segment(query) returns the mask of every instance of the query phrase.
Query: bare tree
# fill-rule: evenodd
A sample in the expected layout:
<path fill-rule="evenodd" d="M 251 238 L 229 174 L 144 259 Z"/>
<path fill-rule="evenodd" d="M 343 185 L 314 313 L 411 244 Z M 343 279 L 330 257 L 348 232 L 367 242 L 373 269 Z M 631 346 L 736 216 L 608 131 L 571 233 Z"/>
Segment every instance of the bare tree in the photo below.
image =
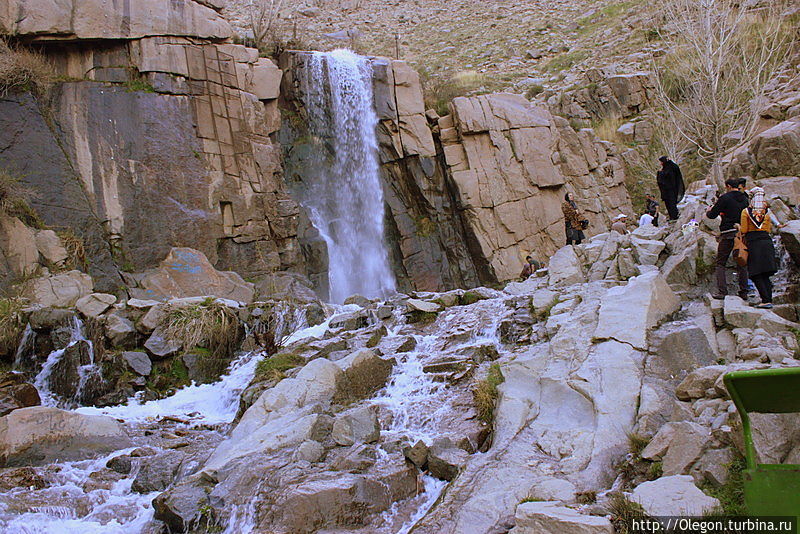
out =
<path fill-rule="evenodd" d="M 790 0 L 770 0 L 752 7 L 739 0 L 665 0 L 663 16 L 670 23 L 661 35 L 671 50 L 665 61 L 654 64 L 656 95 L 667 126 L 676 135 L 695 148 L 698 156 L 708 164 L 715 182 L 721 184 L 721 159 L 732 138 L 745 140 L 753 135 L 767 84 L 782 67 L 793 46 L 791 22 L 781 16 Z"/>
<path fill-rule="evenodd" d="M 248 18 L 248 26 L 253 35 L 254 45 L 260 49 L 264 48 L 268 40 L 275 33 L 279 15 L 285 0 L 249 0 L 246 10 Z"/>

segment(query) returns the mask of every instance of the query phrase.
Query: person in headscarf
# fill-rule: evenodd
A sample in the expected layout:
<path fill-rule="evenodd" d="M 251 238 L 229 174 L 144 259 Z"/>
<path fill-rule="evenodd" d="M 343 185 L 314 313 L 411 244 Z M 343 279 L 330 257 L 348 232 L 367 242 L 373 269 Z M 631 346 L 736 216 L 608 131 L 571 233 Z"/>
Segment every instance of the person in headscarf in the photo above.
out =
<path fill-rule="evenodd" d="M 749 206 L 741 211 L 739 231 L 744 235 L 748 251 L 747 271 L 757 290 L 761 299 L 761 304 L 755 307 L 762 308 L 772 308 L 772 287 L 771 276 L 777 272 L 777 263 L 774 245 L 770 233 L 772 228 L 771 213 L 765 197 L 764 189 L 760 187 L 755 187 L 750 190 L 751 197 Z"/>
<path fill-rule="evenodd" d="M 679 166 L 665 156 L 658 158 L 662 165 L 662 169 L 658 171 L 656 180 L 660 191 L 662 200 L 667 210 L 669 219 L 676 220 L 679 215 L 677 205 L 683 197 L 685 193 L 685 186 Z"/>
<path fill-rule="evenodd" d="M 576 244 L 580 244 L 585 237 L 583 230 L 583 218 L 579 211 L 571 193 L 566 193 L 564 198 L 565 200 L 562 205 L 562 211 L 565 218 L 566 245 Z"/>

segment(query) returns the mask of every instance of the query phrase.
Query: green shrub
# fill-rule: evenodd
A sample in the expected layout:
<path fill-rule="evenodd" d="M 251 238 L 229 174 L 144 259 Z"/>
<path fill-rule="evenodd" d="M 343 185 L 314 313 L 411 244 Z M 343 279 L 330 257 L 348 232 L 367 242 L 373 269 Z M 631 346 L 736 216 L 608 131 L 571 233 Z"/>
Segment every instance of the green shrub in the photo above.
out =
<path fill-rule="evenodd" d="M 640 520 L 648 518 L 640 504 L 628 500 L 622 493 L 614 493 L 610 498 L 607 508 L 611 516 L 611 521 L 614 527 L 615 532 L 622 534 L 632 534 L 631 525 L 633 520 Z"/>
<path fill-rule="evenodd" d="M 407 322 L 411 324 L 427 324 L 431 323 L 435 321 L 438 315 L 436 312 L 427 312 L 419 310 L 414 310 L 407 314 Z"/>
<path fill-rule="evenodd" d="M 474 398 L 478 414 L 479 420 L 490 425 L 493 420 L 496 401 L 498 397 L 498 386 L 505 381 L 498 363 L 490 365 L 487 377 L 479 382 L 476 387 L 474 393 Z"/>
<path fill-rule="evenodd" d="M 458 300 L 460 305 L 470 305 L 482 300 L 486 299 L 478 293 L 474 291 L 467 291 L 460 295 Z"/>
<path fill-rule="evenodd" d="M 125 88 L 129 92 L 139 92 L 156 93 L 155 89 L 150 83 L 143 79 L 139 78 L 134 78 L 124 83 Z"/>
<path fill-rule="evenodd" d="M 285 378 L 285 372 L 296 367 L 304 362 L 303 358 L 293 353 L 279 353 L 268 358 L 262 359 L 257 365 L 255 375 L 257 380 L 261 381 L 266 380 L 280 380 Z"/>
<path fill-rule="evenodd" d="M 648 444 L 649 444 L 650 440 L 649 438 L 642 436 L 633 432 L 628 432 L 627 437 L 629 446 L 629 450 L 635 457 L 639 458 L 641 457 L 641 453 Z"/>
<path fill-rule="evenodd" d="M 534 84 L 527 90 L 525 95 L 527 99 L 531 100 L 540 94 L 545 91 L 545 87 L 539 84 Z"/>
<path fill-rule="evenodd" d="M 568 52 L 559 55 L 553 58 L 546 64 L 545 69 L 547 72 L 558 73 L 567 70 L 579 62 L 589 57 L 588 52 L 580 50 Z"/>
<path fill-rule="evenodd" d="M 747 515 L 747 511 L 744 502 L 744 471 L 746 468 L 746 461 L 743 456 L 738 455 L 733 461 L 726 465 L 728 472 L 728 476 L 726 482 L 721 486 L 717 486 L 705 481 L 700 484 L 700 488 L 709 495 L 718 499 L 724 515 L 736 515 L 740 516 Z"/>

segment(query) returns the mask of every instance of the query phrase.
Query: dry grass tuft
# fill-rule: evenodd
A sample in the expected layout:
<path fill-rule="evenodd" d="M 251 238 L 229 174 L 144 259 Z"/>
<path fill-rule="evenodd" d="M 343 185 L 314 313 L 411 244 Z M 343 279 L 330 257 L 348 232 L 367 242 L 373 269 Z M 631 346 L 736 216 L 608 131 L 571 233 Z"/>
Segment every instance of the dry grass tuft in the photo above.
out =
<path fill-rule="evenodd" d="M 13 357 L 17 349 L 23 330 L 21 311 L 24 305 L 22 299 L 12 298 L 0 298 L 0 357 L 5 357 L 7 360 L 9 356 Z"/>
<path fill-rule="evenodd" d="M 0 215 L 19 216 L 30 209 L 27 203 L 32 196 L 32 191 L 21 184 L 18 178 L 6 170 L 0 169 Z"/>
<path fill-rule="evenodd" d="M 29 92 L 38 97 L 44 96 L 56 78 L 51 66 L 41 54 L 23 47 L 10 44 L 0 37 L 0 96 L 5 96 L 11 92 Z"/>
<path fill-rule="evenodd" d="M 181 342 L 186 350 L 192 350 L 198 348 L 207 349 L 207 357 L 223 360 L 230 359 L 236 349 L 240 336 L 240 325 L 238 317 L 232 310 L 214 299 L 210 298 L 201 303 L 187 306 L 168 306 L 159 325 L 165 338 Z M 200 351 L 200 355 L 205 355 L 204 351 Z"/>
<path fill-rule="evenodd" d="M 449 103 L 456 97 L 468 95 L 481 89 L 488 83 L 486 76 L 473 70 L 459 72 L 449 77 L 439 75 L 435 76 L 424 76 L 423 83 L 425 105 L 427 109 L 435 109 L 440 116 L 449 115 Z"/>
<path fill-rule="evenodd" d="M 489 424 L 493 421 L 495 405 L 498 397 L 498 386 L 505 381 L 498 364 L 493 364 L 489 367 L 489 371 L 486 378 L 479 382 L 474 392 L 474 398 L 478 414 L 479 420 Z"/>
<path fill-rule="evenodd" d="M 75 234 L 72 229 L 67 228 L 56 232 L 65 248 L 68 256 L 65 266 L 69 269 L 75 269 L 87 271 L 89 266 L 83 238 Z"/>

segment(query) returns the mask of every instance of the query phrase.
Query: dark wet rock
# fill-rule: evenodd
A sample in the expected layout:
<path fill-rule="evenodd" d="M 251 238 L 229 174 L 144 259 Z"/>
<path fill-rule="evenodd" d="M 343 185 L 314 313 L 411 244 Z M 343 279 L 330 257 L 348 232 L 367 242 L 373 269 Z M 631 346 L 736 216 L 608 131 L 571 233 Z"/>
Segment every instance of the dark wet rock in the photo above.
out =
<path fill-rule="evenodd" d="M 391 373 L 395 363 L 395 359 L 384 359 L 371 350 L 364 349 L 356 352 L 336 362 L 344 372 L 345 379 L 334 399 L 335 403 L 350 400 L 356 400 L 365 398 L 385 385 L 386 381 Z"/>
<path fill-rule="evenodd" d="M 428 455 L 428 467 L 432 475 L 443 480 L 452 481 L 466 464 L 469 454 L 464 450 L 458 447 L 450 440 L 446 438 L 439 438 L 431 445 Z"/>
<path fill-rule="evenodd" d="M 144 376 L 148 376 L 152 369 L 152 363 L 146 353 L 139 351 L 127 351 L 122 353 L 122 357 L 127 363 L 129 368 L 139 375 Z"/>
<path fill-rule="evenodd" d="M 16 409 L 32 406 L 38 406 L 41 402 L 38 392 L 32 384 L 25 382 L 24 376 L 18 373 L 10 372 L 0 376 L 0 416 L 3 416 Z"/>
<path fill-rule="evenodd" d="M 412 446 L 405 446 L 403 449 L 403 453 L 406 458 L 419 468 L 422 469 L 425 467 L 429 450 L 427 445 L 421 440 L 419 440 Z"/>
<path fill-rule="evenodd" d="M 130 455 L 121 455 L 110 459 L 106 464 L 106 467 L 118 473 L 125 474 L 129 474 L 131 471 L 133 463 Z"/>
<path fill-rule="evenodd" d="M 155 491 L 163 491 L 174 481 L 185 455 L 176 451 L 170 451 L 163 454 L 148 457 L 142 460 L 140 469 L 132 484 L 131 489 L 139 493 L 149 493 Z"/>
<path fill-rule="evenodd" d="M 153 501 L 154 513 L 154 518 L 165 523 L 173 532 L 185 532 L 194 526 L 199 518 L 201 508 L 208 503 L 208 495 L 213 485 L 199 476 L 194 476 L 178 483 L 173 487 L 157 496 Z"/>
<path fill-rule="evenodd" d="M 9 491 L 19 488 L 40 489 L 47 487 L 46 479 L 37 472 L 37 470 L 30 467 L 23 467 L 19 468 L 5 470 L 0 475 L 0 491 Z"/>

